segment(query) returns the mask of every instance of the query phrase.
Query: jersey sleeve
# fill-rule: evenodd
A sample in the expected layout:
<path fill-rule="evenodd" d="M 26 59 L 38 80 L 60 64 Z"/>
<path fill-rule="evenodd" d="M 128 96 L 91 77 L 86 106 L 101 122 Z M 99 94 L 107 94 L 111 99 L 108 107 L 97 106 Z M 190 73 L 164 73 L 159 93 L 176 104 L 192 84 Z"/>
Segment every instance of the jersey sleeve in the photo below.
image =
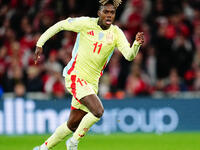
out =
<path fill-rule="evenodd" d="M 72 18 L 70 18 L 70 17 L 65 20 L 59 21 L 59 22 L 52 26 L 43 33 L 37 42 L 36 46 L 41 47 L 43 46 L 45 42 L 57 33 L 63 30 L 71 31 L 76 32 L 80 32 L 85 26 L 86 28 L 89 22 L 89 17 Z"/>
<path fill-rule="evenodd" d="M 131 48 L 130 45 L 130 44 L 124 34 L 122 30 L 117 27 L 116 33 L 117 37 L 116 35 L 117 38 L 116 45 L 119 50 L 122 54 L 128 61 L 132 61 L 136 56 L 138 52 L 141 45 L 135 40 Z"/>

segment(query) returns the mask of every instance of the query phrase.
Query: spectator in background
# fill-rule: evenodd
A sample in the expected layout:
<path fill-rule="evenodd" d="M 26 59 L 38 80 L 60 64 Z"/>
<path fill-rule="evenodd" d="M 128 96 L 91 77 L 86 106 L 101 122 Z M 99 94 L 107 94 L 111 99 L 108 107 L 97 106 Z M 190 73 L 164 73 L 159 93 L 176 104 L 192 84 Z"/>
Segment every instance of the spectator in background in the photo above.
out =
<path fill-rule="evenodd" d="M 198 7 L 197 6 L 194 10 L 194 16 L 192 21 L 191 22 L 194 28 L 195 28 L 194 32 L 194 35 L 197 35 L 195 34 L 199 35 L 199 29 L 195 29 L 198 28 L 200 25 L 200 11 Z M 198 30 L 198 32 L 196 31 L 195 30 Z M 198 35 L 198 37 L 199 37 L 199 36 Z M 199 45 L 199 42 L 198 43 Z M 196 44 L 196 46 L 197 46 L 197 45 Z"/>
<path fill-rule="evenodd" d="M 57 50 L 51 50 L 47 61 L 46 61 L 44 65 L 45 69 L 46 70 L 48 74 L 52 74 L 54 71 L 58 72 L 62 70 L 62 66 L 58 63 L 57 58 Z"/>
<path fill-rule="evenodd" d="M 7 30 L 8 29 L 10 28 L 10 20 L 9 19 L 5 19 L 5 20 L 0 28 L 0 43 L 3 43 L 4 41 L 4 37 Z"/>
<path fill-rule="evenodd" d="M 149 25 L 145 23 L 143 23 L 142 28 L 143 33 L 144 31 L 145 37 L 145 41 L 143 47 L 143 49 L 147 48 L 151 41 L 152 37 L 151 38 L 151 33 Z M 142 52 L 143 52 L 143 51 L 142 50 Z"/>
<path fill-rule="evenodd" d="M 62 67 L 60 63 L 58 63 L 57 59 L 58 57 L 57 52 L 56 50 L 52 50 L 49 55 L 49 57 L 47 61 L 44 65 L 46 74 L 45 73 L 46 79 L 44 85 L 44 91 L 56 98 L 60 98 L 58 99 L 64 98 L 66 90 L 65 92 L 65 90 L 64 81 L 61 74 L 59 73 L 62 71 Z"/>
<path fill-rule="evenodd" d="M 131 97 L 134 96 L 143 96 L 151 94 L 149 93 L 149 86 L 145 81 L 144 76 L 146 75 L 142 74 L 140 66 L 138 64 L 134 64 L 133 62 L 132 66 L 131 71 L 127 79 L 126 86 L 126 91 L 127 95 Z"/>
<path fill-rule="evenodd" d="M 11 55 L 12 54 L 11 50 L 11 46 L 15 41 L 16 43 L 16 35 L 14 30 L 10 28 L 8 28 L 7 30 L 6 28 L 5 34 L 3 39 L 3 43 L 6 47 L 8 50 L 8 55 Z"/>
<path fill-rule="evenodd" d="M 194 33 L 192 39 L 193 37 L 193 41 L 195 46 L 198 51 L 200 51 L 200 19 L 198 24 L 197 22 L 196 25 L 194 27 Z"/>
<path fill-rule="evenodd" d="M 194 55 L 192 63 L 193 69 L 198 69 L 200 66 L 200 46 L 198 47 L 197 48 Z"/>
<path fill-rule="evenodd" d="M 110 86 L 111 92 L 115 93 L 118 89 L 118 82 L 119 74 L 121 70 L 121 67 L 119 62 L 121 57 L 121 53 L 118 51 L 114 51 L 114 53 L 110 62 L 108 66 L 108 73 L 110 82 Z"/>
<path fill-rule="evenodd" d="M 182 91 L 186 91 L 187 89 L 187 87 L 186 86 L 180 78 L 178 74 L 178 71 L 175 69 L 171 69 L 169 76 L 169 80 L 168 83 L 165 88 L 165 92 L 171 94 L 175 94 Z"/>
<path fill-rule="evenodd" d="M 157 61 L 156 65 L 157 71 L 157 77 L 160 78 L 166 78 L 168 76 L 171 66 L 170 56 L 171 52 L 171 43 L 173 42 L 165 37 L 166 29 L 168 23 L 167 20 L 162 20 L 158 25 L 158 29 L 156 31 L 155 36 L 152 36 L 152 42 L 155 47 L 156 52 L 157 56 Z M 163 67 L 164 66 L 166 67 Z"/>
<path fill-rule="evenodd" d="M 177 37 L 175 36 L 184 35 L 182 36 L 187 37 L 189 36 L 191 32 L 189 27 L 185 22 L 185 20 L 184 15 L 182 11 L 177 10 L 177 12 L 175 11 L 174 13 L 170 14 L 170 16 L 168 18 L 168 24 L 166 28 L 165 37 L 168 39 L 174 39 Z"/>
<path fill-rule="evenodd" d="M 49 79 L 45 82 L 44 87 L 45 92 L 51 95 L 55 98 L 60 98 L 58 99 L 64 98 L 66 92 L 65 90 L 64 81 L 62 75 L 61 76 L 60 72 L 55 71 L 47 78 Z"/>
<path fill-rule="evenodd" d="M 100 78 L 99 91 L 99 96 L 106 99 L 110 99 L 113 98 L 113 94 L 109 91 L 111 91 L 110 86 L 111 88 L 110 83 L 111 85 L 110 81 L 110 77 L 108 72 L 105 72 L 103 76 Z"/>
<path fill-rule="evenodd" d="M 58 52 L 57 56 L 57 60 L 58 62 L 62 67 L 63 69 L 65 65 L 66 66 L 69 62 L 71 59 L 71 52 L 70 52 L 63 48 L 61 48 Z"/>
<path fill-rule="evenodd" d="M 163 0 L 155 0 L 154 2 L 153 0 L 152 8 L 150 12 L 151 14 L 150 13 L 151 19 L 153 16 L 153 20 L 157 21 L 155 20 L 158 19 L 163 16 L 166 16 L 166 12 L 167 14 L 165 6 L 167 5 L 165 5 Z"/>
<path fill-rule="evenodd" d="M 3 80 L 4 73 L 6 72 L 8 65 L 7 49 L 5 46 L 1 46 L 3 47 L 0 47 L 0 84 L 2 84 Z"/>
<path fill-rule="evenodd" d="M 27 92 L 34 92 L 43 91 L 43 85 L 42 81 L 40 77 L 40 72 L 38 67 L 34 66 L 30 66 L 27 71 L 27 81 L 26 85 L 27 89 Z"/>
<path fill-rule="evenodd" d="M 56 20 L 54 19 L 55 17 L 55 13 L 53 9 L 47 9 L 49 8 L 45 9 L 46 10 L 42 11 L 42 16 L 40 22 L 40 27 L 41 29 L 39 30 L 44 31 L 47 29 L 53 24 L 53 20 Z"/>
<path fill-rule="evenodd" d="M 150 83 L 152 86 L 155 85 L 157 79 L 157 75 L 156 70 L 157 70 L 156 68 L 156 64 L 157 60 L 154 47 L 150 46 L 148 46 L 146 52 L 147 50 L 147 54 L 145 62 L 145 68 L 150 79 Z"/>
<path fill-rule="evenodd" d="M 36 40 L 34 36 L 36 36 L 32 33 L 33 31 L 33 29 L 30 24 L 29 20 L 30 19 L 26 16 L 22 18 L 20 26 L 21 28 L 22 35 L 20 39 L 20 52 L 22 65 L 25 67 L 26 67 L 30 64 L 28 64 L 30 59 L 31 59 L 31 51 L 34 47 L 36 42 L 35 42 Z"/>
<path fill-rule="evenodd" d="M 165 85 L 166 87 L 164 79 L 157 79 L 157 80 L 153 88 L 153 90 L 159 92 L 163 92 L 165 89 Z"/>
<path fill-rule="evenodd" d="M 183 77 L 186 71 L 191 67 L 193 56 L 193 51 L 192 42 L 185 37 L 184 35 L 180 34 L 181 35 L 177 35 L 175 39 L 173 40 L 172 47 L 172 55 L 171 59 L 173 67 L 175 67 L 177 70 L 181 77 Z"/>
<path fill-rule="evenodd" d="M 143 17 L 143 13 L 142 13 L 144 9 L 144 1 L 142 0 L 130 0 L 128 1 L 123 13 L 122 14 L 121 19 L 122 25 L 125 29 L 125 32 L 128 39 L 129 39 L 131 43 L 134 36 L 135 36 L 137 32 L 141 31 L 142 27 Z"/>
<path fill-rule="evenodd" d="M 200 66 L 199 68 L 195 70 L 195 79 L 193 83 L 194 90 L 196 91 L 200 91 Z"/>
<path fill-rule="evenodd" d="M 63 14 L 64 12 L 65 16 L 69 16 L 74 17 L 72 16 L 80 15 L 82 9 L 81 9 L 83 5 L 81 1 L 79 0 L 80 1 L 74 0 L 69 0 L 67 1 L 63 1 L 63 6 L 62 4 L 63 10 Z"/>
<path fill-rule="evenodd" d="M 134 61 L 132 62 L 132 66 L 131 67 L 133 66 L 133 64 L 135 64 L 138 65 L 143 70 L 144 69 L 144 54 L 142 52 L 139 52 L 136 58 L 134 59 Z M 131 68 L 132 69 L 132 68 Z"/>
<path fill-rule="evenodd" d="M 193 9 L 188 1 L 184 0 L 182 3 L 182 4 L 184 15 L 189 21 L 192 21 L 194 17 L 194 9 Z"/>
<path fill-rule="evenodd" d="M 62 44 L 62 48 L 66 49 L 66 51 L 67 51 L 71 54 L 73 47 L 73 45 L 75 42 L 76 33 L 73 33 L 68 31 L 64 31 L 63 38 L 61 44 Z"/>
<path fill-rule="evenodd" d="M 122 56 L 120 52 L 121 51 L 115 50 L 113 54 L 112 58 L 109 64 L 108 63 L 107 71 L 106 69 L 104 75 L 100 81 L 100 92 L 99 90 L 100 95 L 106 99 L 113 99 L 115 98 L 120 99 L 124 98 L 124 91 L 121 90 L 119 86 L 119 73 L 120 73 L 122 68 L 121 67 L 120 63 L 119 63 Z"/>
<path fill-rule="evenodd" d="M 58 57 L 57 55 L 58 62 L 62 65 L 63 69 L 71 59 L 71 55 L 74 43 L 75 43 L 75 40 L 76 34 L 68 31 L 64 31 L 63 38 L 61 43 L 62 47 L 58 52 Z"/>
<path fill-rule="evenodd" d="M 55 73 L 55 80 L 52 87 L 52 92 L 51 92 L 53 97 L 59 99 L 64 99 L 66 94 L 65 95 L 66 92 L 65 87 L 63 83 L 64 83 L 63 78 L 58 72 L 56 75 Z"/>
<path fill-rule="evenodd" d="M 148 17 L 147 15 L 146 21 L 150 27 L 151 33 L 153 37 L 157 34 L 158 27 L 162 24 L 166 23 L 167 21 L 166 13 L 167 15 L 167 13 L 164 2 L 163 0 L 154 0 L 156 1 L 152 1 L 151 7 L 152 6 L 150 11 L 149 12 Z"/>
<path fill-rule="evenodd" d="M 189 71 L 188 69 L 184 75 L 184 80 L 187 87 L 188 91 L 193 91 L 194 89 L 193 83 L 194 83 L 195 76 L 195 72 L 194 68 L 190 68 Z"/>
<path fill-rule="evenodd" d="M 3 80 L 3 84 L 2 84 L 5 91 L 6 92 L 12 92 L 14 89 L 15 84 L 17 84 L 19 82 L 25 82 L 25 79 L 23 70 L 19 64 L 19 63 L 18 59 L 14 58 L 12 60 L 11 58 L 11 63 L 9 64 L 9 68 L 8 68 L 6 73 L 4 75 Z"/>
<path fill-rule="evenodd" d="M 24 67 L 22 65 L 21 49 L 20 45 L 18 41 L 11 41 L 13 42 L 9 44 L 12 44 L 10 46 L 10 50 L 9 48 L 10 52 L 10 55 L 11 59 L 16 59 L 17 63 L 20 67 Z"/>
<path fill-rule="evenodd" d="M 25 85 L 21 82 L 17 83 L 14 87 L 14 97 L 19 98 L 26 98 L 26 89 Z"/>

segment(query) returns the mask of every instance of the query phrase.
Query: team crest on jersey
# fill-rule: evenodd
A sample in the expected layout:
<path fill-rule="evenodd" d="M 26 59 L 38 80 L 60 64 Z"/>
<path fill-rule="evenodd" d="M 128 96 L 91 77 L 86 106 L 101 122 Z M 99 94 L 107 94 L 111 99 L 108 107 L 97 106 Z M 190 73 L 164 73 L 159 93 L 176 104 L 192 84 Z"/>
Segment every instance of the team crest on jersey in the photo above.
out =
<path fill-rule="evenodd" d="M 100 32 L 99 31 L 98 39 L 101 40 L 103 39 L 104 35 L 104 33 Z"/>
<path fill-rule="evenodd" d="M 113 34 L 110 32 L 108 32 L 106 36 L 106 40 L 108 44 L 112 44 L 113 42 Z"/>

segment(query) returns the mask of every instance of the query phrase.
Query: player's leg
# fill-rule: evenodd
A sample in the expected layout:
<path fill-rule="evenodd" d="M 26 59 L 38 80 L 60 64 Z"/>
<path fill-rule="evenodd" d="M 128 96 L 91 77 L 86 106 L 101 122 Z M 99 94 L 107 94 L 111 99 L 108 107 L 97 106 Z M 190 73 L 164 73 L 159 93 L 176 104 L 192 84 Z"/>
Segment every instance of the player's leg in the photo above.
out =
<path fill-rule="evenodd" d="M 77 140 L 78 140 L 85 135 L 85 134 L 93 124 L 94 124 L 98 121 L 99 121 L 103 114 L 104 110 L 103 106 L 100 100 L 97 95 L 93 94 L 91 95 L 89 95 L 81 99 L 80 102 L 88 108 L 90 112 L 86 115 L 84 116 L 75 132 L 74 131 L 73 137 Z"/>
<path fill-rule="evenodd" d="M 70 113 L 69 120 L 68 118 L 67 124 L 68 128 L 72 131 L 73 131 L 74 133 L 77 128 L 82 119 L 82 118 L 88 113 L 84 111 L 79 109 L 72 109 Z"/>
<path fill-rule="evenodd" d="M 97 95 L 96 94 L 92 94 L 87 96 L 86 96 L 80 100 L 81 103 L 87 107 L 92 114 L 98 118 L 101 118 L 104 112 L 104 109 L 101 101 Z"/>
<path fill-rule="evenodd" d="M 47 150 L 52 148 L 60 142 L 68 135 L 72 133 L 72 131 L 75 131 L 83 117 L 88 113 L 86 112 L 85 112 L 79 109 L 72 109 L 70 113 L 68 121 L 59 126 L 51 136 L 40 146 L 34 149 L 37 150 Z"/>
<path fill-rule="evenodd" d="M 100 100 L 97 95 L 94 94 L 86 96 L 80 100 L 81 103 L 87 107 L 90 112 L 85 115 L 81 121 L 78 127 L 74 133 L 72 138 L 69 139 L 66 144 L 67 144 L 67 146 L 68 150 L 77 150 L 77 145 L 79 141 L 86 133 L 90 128 L 90 127 L 98 121 L 99 121 L 102 115 L 103 115 L 104 109 L 102 104 Z"/>
<path fill-rule="evenodd" d="M 58 127 L 56 129 L 54 133 L 40 146 L 34 148 L 33 150 L 48 150 L 55 146 L 57 144 L 61 141 L 68 135 L 72 133 L 72 132 L 67 126 L 67 122 L 66 122 L 62 124 Z"/>
<path fill-rule="evenodd" d="M 49 149 L 53 147 L 61 141 L 68 135 L 75 131 L 82 119 L 86 114 L 87 113 L 79 109 L 72 109 L 70 113 L 68 121 L 63 124 L 57 128 L 54 134 L 49 138 L 47 140 L 45 143 L 48 148 Z"/>

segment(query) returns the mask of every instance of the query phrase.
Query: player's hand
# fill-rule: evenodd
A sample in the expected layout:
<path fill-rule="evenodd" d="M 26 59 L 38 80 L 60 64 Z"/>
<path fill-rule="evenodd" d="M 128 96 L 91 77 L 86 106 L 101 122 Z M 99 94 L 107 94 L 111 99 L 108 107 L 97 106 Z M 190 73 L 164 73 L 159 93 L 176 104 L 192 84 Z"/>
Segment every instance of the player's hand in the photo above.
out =
<path fill-rule="evenodd" d="M 136 35 L 136 41 L 140 44 L 142 45 L 144 42 L 144 33 L 142 32 L 138 32 Z"/>
<path fill-rule="evenodd" d="M 43 49 L 42 47 L 41 47 L 36 47 L 34 61 L 36 65 L 38 61 L 38 58 L 39 60 L 41 53 L 42 55 Z"/>

